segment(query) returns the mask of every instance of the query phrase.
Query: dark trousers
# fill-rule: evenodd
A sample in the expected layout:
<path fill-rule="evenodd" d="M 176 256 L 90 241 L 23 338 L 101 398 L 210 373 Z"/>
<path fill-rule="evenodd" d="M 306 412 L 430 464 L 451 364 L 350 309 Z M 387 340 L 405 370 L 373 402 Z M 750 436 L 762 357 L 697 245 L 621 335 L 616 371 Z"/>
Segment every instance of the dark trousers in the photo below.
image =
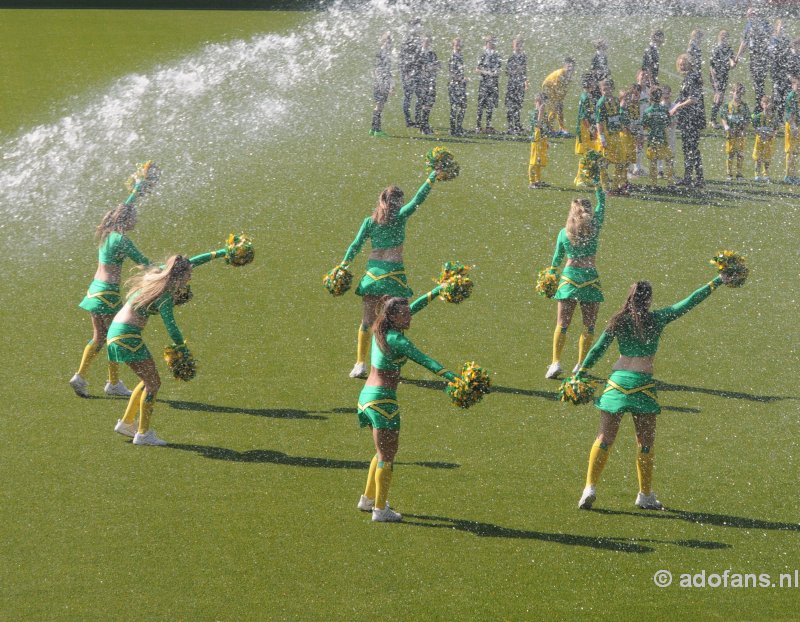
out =
<path fill-rule="evenodd" d="M 682 146 L 684 161 L 684 181 L 691 181 L 693 173 L 697 182 L 702 182 L 704 177 L 703 172 L 701 153 L 699 148 L 700 132 L 699 128 L 694 125 L 682 128 Z"/>
<path fill-rule="evenodd" d="M 753 56 L 751 51 L 750 62 L 750 71 L 753 82 L 755 99 L 754 110 L 761 111 L 761 100 L 765 93 L 765 82 L 768 72 L 769 64 L 767 59 L 759 56 Z"/>
<path fill-rule="evenodd" d="M 450 111 L 450 134 L 459 134 L 463 133 L 463 122 L 467 105 L 466 89 L 458 87 L 449 89 Z"/>
<path fill-rule="evenodd" d="M 411 119 L 411 105 L 412 97 L 417 96 L 417 80 L 416 76 L 405 76 L 402 78 L 403 94 L 403 98 L 402 107 L 405 119 L 406 125 L 411 125 L 416 121 Z"/>

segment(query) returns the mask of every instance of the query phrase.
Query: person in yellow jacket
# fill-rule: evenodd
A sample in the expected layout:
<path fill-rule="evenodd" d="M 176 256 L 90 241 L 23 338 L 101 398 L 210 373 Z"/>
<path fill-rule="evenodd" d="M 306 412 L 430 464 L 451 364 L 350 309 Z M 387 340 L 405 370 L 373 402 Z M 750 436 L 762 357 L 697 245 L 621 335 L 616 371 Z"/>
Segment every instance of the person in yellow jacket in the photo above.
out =
<path fill-rule="evenodd" d="M 575 65 L 574 59 L 570 57 L 565 57 L 563 66 L 549 74 L 542 83 L 542 91 L 547 95 L 547 105 L 548 121 L 552 126 L 556 121 L 559 129 L 553 135 L 561 137 L 570 137 L 572 136 L 566 128 L 563 111 L 563 105 L 566 94 L 574 73 Z"/>

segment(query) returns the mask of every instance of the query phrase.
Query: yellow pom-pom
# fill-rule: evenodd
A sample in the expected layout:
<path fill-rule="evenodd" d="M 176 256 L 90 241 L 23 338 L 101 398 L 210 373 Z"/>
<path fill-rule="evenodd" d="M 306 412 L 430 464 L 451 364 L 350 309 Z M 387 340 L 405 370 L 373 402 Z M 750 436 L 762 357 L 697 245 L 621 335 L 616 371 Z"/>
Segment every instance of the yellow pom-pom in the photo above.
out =
<path fill-rule="evenodd" d="M 339 265 L 323 276 L 323 286 L 334 296 L 340 296 L 347 292 L 350 288 L 352 283 L 353 277 L 352 273 L 343 265 Z"/>
<path fill-rule="evenodd" d="M 595 392 L 599 384 L 596 380 L 587 380 L 574 376 L 570 376 L 562 381 L 559 393 L 559 401 L 572 403 L 574 405 L 579 405 L 589 403 L 593 398 Z"/>
<path fill-rule="evenodd" d="M 141 196 L 150 192 L 160 177 L 161 172 L 157 165 L 151 159 L 145 162 L 137 164 L 136 172 L 130 176 L 126 183 L 126 187 L 131 193 L 135 192 Z"/>
<path fill-rule="evenodd" d="M 173 375 L 173 378 L 184 381 L 188 381 L 194 378 L 197 372 L 197 363 L 188 348 L 185 344 L 177 345 L 173 344 L 164 348 L 164 359 Z"/>
<path fill-rule="evenodd" d="M 460 167 L 453 157 L 453 154 L 443 146 L 437 146 L 426 154 L 427 172 L 436 171 L 436 181 L 448 181 L 457 177 L 460 172 Z"/>
<path fill-rule="evenodd" d="M 540 270 L 538 274 L 536 285 L 536 290 L 538 294 L 547 298 L 553 298 L 557 291 L 558 290 L 559 280 L 558 276 L 550 269 Z"/>
<path fill-rule="evenodd" d="M 491 379 L 488 372 L 479 366 L 473 361 L 464 364 L 460 377 L 448 383 L 446 390 L 451 399 L 451 402 L 457 407 L 466 409 L 481 401 L 482 396 L 490 392 L 491 384 Z"/>
<path fill-rule="evenodd" d="M 225 259 L 226 263 L 235 266 L 243 266 L 253 262 L 255 253 L 252 239 L 244 233 L 237 235 L 231 233 L 226 241 L 227 254 Z"/>
<path fill-rule="evenodd" d="M 436 281 L 439 285 L 442 285 L 439 296 L 444 301 L 457 304 L 468 298 L 471 295 L 474 283 L 468 274 L 472 267 L 457 261 L 453 262 L 446 262 L 443 267 L 439 277 Z"/>
<path fill-rule="evenodd" d="M 730 250 L 722 250 L 710 260 L 711 264 L 716 266 L 719 271 L 725 278 L 724 284 L 729 287 L 741 287 L 745 282 L 749 274 L 749 270 L 746 265 L 746 257 Z"/>

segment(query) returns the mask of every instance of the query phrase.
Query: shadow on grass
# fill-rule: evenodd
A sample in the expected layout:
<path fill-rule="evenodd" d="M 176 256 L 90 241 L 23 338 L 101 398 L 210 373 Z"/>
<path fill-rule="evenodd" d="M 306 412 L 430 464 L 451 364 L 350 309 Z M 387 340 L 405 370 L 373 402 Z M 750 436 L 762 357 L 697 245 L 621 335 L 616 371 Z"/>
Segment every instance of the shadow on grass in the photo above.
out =
<path fill-rule="evenodd" d="M 738 399 L 750 401 L 767 403 L 785 400 L 796 400 L 800 398 L 793 396 L 777 396 L 757 395 L 741 392 L 696 387 L 658 382 L 656 389 L 659 391 L 681 391 L 685 392 L 706 394 L 729 399 Z"/>
<path fill-rule="evenodd" d="M 424 515 L 404 514 L 403 524 L 427 528 L 452 529 L 466 532 L 480 537 L 536 540 L 570 546 L 579 546 L 628 553 L 650 553 L 656 551 L 652 547 L 644 546 L 622 538 L 608 538 L 514 529 L 487 523 L 436 516 Z"/>
<path fill-rule="evenodd" d="M 593 508 L 589 511 L 607 515 L 632 516 L 642 518 L 666 520 L 681 520 L 692 523 L 743 529 L 789 531 L 800 531 L 800 523 L 793 523 L 777 522 L 745 517 L 689 511 L 676 509 L 666 509 L 662 511 L 640 511 L 642 512 Z"/>
<path fill-rule="evenodd" d="M 312 413 L 319 412 L 329 412 L 327 411 L 307 411 L 295 409 L 278 408 L 276 409 L 257 409 L 214 405 L 202 403 L 173 400 L 164 400 L 158 399 L 158 403 L 164 403 L 177 410 L 181 410 L 230 414 L 243 414 L 262 417 L 284 419 L 327 420 L 327 417 Z"/>
<path fill-rule="evenodd" d="M 757 402 L 768 403 L 786 400 L 799 400 L 798 396 L 780 396 L 758 395 L 740 392 L 658 382 L 657 391 L 680 391 L 692 393 L 700 393 L 728 399 L 738 399 Z M 551 401 L 559 401 L 559 395 L 557 391 L 547 391 L 499 386 L 493 386 L 490 393 L 505 393 L 545 399 Z M 422 388 L 443 391 L 447 384 L 442 381 L 409 379 L 402 378 L 401 382 Z M 702 410 L 692 407 L 662 406 L 662 410 L 690 414 L 699 414 Z M 602 381 L 602 378 L 591 376 L 591 377 Z M 339 409 L 334 409 L 335 413 Z"/>
<path fill-rule="evenodd" d="M 492 386 L 490 393 L 503 393 L 514 394 L 545 399 L 551 401 L 559 401 L 558 392 L 543 391 L 539 390 L 527 389 L 499 386 Z M 437 390 L 443 392 L 447 384 L 443 381 L 410 379 L 401 378 L 402 383 L 427 389 Z"/>
<path fill-rule="evenodd" d="M 200 445 L 170 443 L 167 447 L 172 449 L 193 452 L 207 458 L 232 462 L 253 463 L 265 463 L 303 467 L 335 469 L 344 469 L 365 470 L 369 468 L 371 462 L 360 460 L 343 460 L 326 458 L 299 456 L 292 456 L 280 451 L 260 449 L 241 452 L 226 448 Z M 404 462 L 396 460 L 395 465 L 412 466 L 417 466 L 434 469 L 453 469 L 460 468 L 460 464 L 455 463 L 428 461 Z"/>

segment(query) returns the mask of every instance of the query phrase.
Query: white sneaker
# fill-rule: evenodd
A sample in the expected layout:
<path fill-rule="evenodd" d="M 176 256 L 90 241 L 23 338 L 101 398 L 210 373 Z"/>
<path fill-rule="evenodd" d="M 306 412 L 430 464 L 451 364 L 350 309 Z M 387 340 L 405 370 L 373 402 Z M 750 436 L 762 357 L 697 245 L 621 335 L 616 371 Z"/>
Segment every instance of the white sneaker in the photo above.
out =
<path fill-rule="evenodd" d="M 88 387 L 88 383 L 86 380 L 76 373 L 70 380 L 69 383 L 73 389 L 76 394 L 81 397 L 89 397 Z"/>
<path fill-rule="evenodd" d="M 144 434 L 137 432 L 133 438 L 133 445 L 166 446 L 168 443 L 158 437 L 153 429 L 151 429 L 146 432 Z"/>
<path fill-rule="evenodd" d="M 593 504 L 596 499 L 596 491 L 594 486 L 587 486 L 584 490 L 582 495 L 579 501 L 578 508 L 581 509 L 591 509 Z"/>
<path fill-rule="evenodd" d="M 545 377 L 547 379 L 557 379 L 558 375 L 561 373 L 562 369 L 559 362 L 553 362 L 548 368 Z"/>
<path fill-rule="evenodd" d="M 664 508 L 661 502 L 657 500 L 655 492 L 651 492 L 650 494 L 646 495 L 641 492 L 638 492 L 635 505 L 641 509 L 652 510 L 663 510 Z"/>
<path fill-rule="evenodd" d="M 632 174 L 637 177 L 641 177 L 646 175 L 647 173 L 643 167 L 638 165 L 637 165 L 632 169 Z"/>
<path fill-rule="evenodd" d="M 365 495 L 361 495 L 360 499 L 357 505 L 357 508 L 362 511 L 373 511 L 374 507 L 375 500 L 370 498 Z"/>
<path fill-rule="evenodd" d="M 366 378 L 368 374 L 368 369 L 365 363 L 357 362 L 349 374 L 349 377 L 354 378 Z"/>
<path fill-rule="evenodd" d="M 372 522 L 399 522 L 403 519 L 400 513 L 396 512 L 390 508 L 388 502 L 383 509 L 372 508 Z"/>
<path fill-rule="evenodd" d="M 729 183 L 732 183 L 734 180 L 734 178 L 730 175 L 726 177 L 726 181 Z"/>
<path fill-rule="evenodd" d="M 576 363 L 572 371 L 573 375 L 577 373 L 580 369 L 581 365 L 581 363 Z"/>
<path fill-rule="evenodd" d="M 131 390 L 127 389 L 122 380 L 120 380 L 115 384 L 111 384 L 110 382 L 106 382 L 104 389 L 105 394 L 111 396 L 117 396 L 128 397 L 132 394 Z"/>
<path fill-rule="evenodd" d="M 135 438 L 136 434 L 136 427 L 135 423 L 127 424 L 120 418 L 115 426 L 114 431 L 126 437 Z"/>

